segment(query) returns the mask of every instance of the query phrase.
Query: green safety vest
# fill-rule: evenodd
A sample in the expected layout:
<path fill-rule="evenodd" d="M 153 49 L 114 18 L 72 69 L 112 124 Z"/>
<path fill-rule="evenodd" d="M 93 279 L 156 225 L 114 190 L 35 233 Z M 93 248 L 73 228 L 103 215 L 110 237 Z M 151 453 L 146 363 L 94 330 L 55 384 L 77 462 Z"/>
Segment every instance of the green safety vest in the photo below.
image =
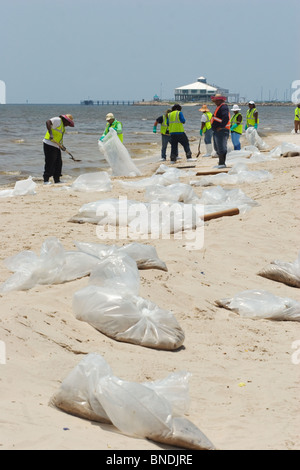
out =
<path fill-rule="evenodd" d="M 298 106 L 295 110 L 295 120 L 299 121 L 300 119 L 300 109 Z"/>
<path fill-rule="evenodd" d="M 238 116 L 242 116 L 241 113 L 237 113 L 232 116 L 230 120 L 231 124 L 231 125 L 236 124 L 237 124 L 237 127 L 232 131 L 241 134 L 242 134 L 243 130 L 243 126 L 242 125 L 243 117 L 240 124 L 237 122 L 237 118 Z"/>
<path fill-rule="evenodd" d="M 169 127 L 169 132 L 170 134 L 175 133 L 184 133 L 184 128 L 183 123 L 181 123 L 179 116 L 180 111 L 173 111 L 168 115 Z"/>
<path fill-rule="evenodd" d="M 53 139 L 57 142 L 62 145 L 63 143 L 63 136 L 65 132 L 65 127 L 62 120 L 60 126 L 56 128 L 52 128 L 52 131 Z M 49 131 L 47 131 L 44 138 L 47 140 L 51 141 Z"/>
<path fill-rule="evenodd" d="M 255 113 L 257 111 L 256 108 L 251 108 L 253 109 L 248 109 L 246 116 L 247 124 L 247 126 L 254 126 L 255 124 L 254 112 Z M 259 122 L 259 118 L 257 121 L 257 125 Z"/>
<path fill-rule="evenodd" d="M 104 136 L 108 134 L 110 128 L 112 128 L 116 131 L 119 138 L 122 143 L 123 143 L 123 138 L 122 123 L 116 120 L 111 124 L 109 123 L 108 122 L 106 126 L 103 134 Z"/>
<path fill-rule="evenodd" d="M 167 115 L 164 115 L 163 118 L 163 122 L 161 124 L 160 132 L 165 135 L 169 129 L 168 130 L 167 119 Z"/>
<path fill-rule="evenodd" d="M 203 113 L 206 115 L 207 119 L 207 120 L 203 128 L 203 132 L 204 134 L 207 130 L 211 129 L 211 123 L 212 113 L 208 112 Z"/>

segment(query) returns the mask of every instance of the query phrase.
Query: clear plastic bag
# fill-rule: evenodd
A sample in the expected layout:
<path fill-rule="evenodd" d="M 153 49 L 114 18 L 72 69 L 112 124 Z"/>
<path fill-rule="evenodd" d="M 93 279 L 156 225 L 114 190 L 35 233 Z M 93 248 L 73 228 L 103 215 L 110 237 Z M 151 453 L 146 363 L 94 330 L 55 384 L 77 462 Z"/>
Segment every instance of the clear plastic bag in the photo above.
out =
<path fill-rule="evenodd" d="M 85 321 L 104 334 L 116 340 L 140 345 L 146 347 L 165 350 L 174 350 L 180 348 L 184 341 L 185 336 L 174 315 L 169 311 L 162 309 L 152 302 L 136 295 L 131 294 L 128 289 L 118 286 L 118 289 L 111 287 L 90 285 L 74 293 L 73 301 L 73 310 L 75 315 L 78 320 Z"/>
<path fill-rule="evenodd" d="M 272 280 L 286 284 L 292 287 L 300 287 L 300 251 L 298 257 L 293 263 L 280 261 L 281 260 L 274 260 L 267 266 L 258 272 L 258 275 Z"/>
<path fill-rule="evenodd" d="M 13 197 L 17 196 L 34 195 L 36 194 L 36 183 L 33 181 L 31 176 L 30 176 L 25 180 L 21 180 L 16 182 L 14 187 L 15 188 L 11 190 L 9 189 L 0 191 L 0 197 Z"/>
<path fill-rule="evenodd" d="M 66 282 L 86 276 L 96 267 L 100 260 L 95 257 L 79 251 L 65 251 L 63 246 L 59 240 L 55 237 L 50 237 L 43 242 L 39 257 L 32 251 L 24 251 L 3 261 L 8 269 L 14 273 L 13 275 L 0 286 L 0 292 L 7 292 L 15 290 L 27 290 L 33 287 L 37 284 L 57 284 Z"/>
<path fill-rule="evenodd" d="M 107 191 L 111 191 L 112 187 L 111 179 L 107 172 L 97 172 L 82 174 L 72 183 L 71 188 L 76 191 L 101 191 L 105 192 Z"/>
<path fill-rule="evenodd" d="M 217 306 L 224 307 L 237 313 L 241 316 L 256 319 L 283 320 L 300 321 L 300 303 L 291 299 L 278 297 L 264 290 L 247 290 L 249 291 L 244 291 L 236 295 L 230 299 L 224 299 L 216 301 Z"/>
<path fill-rule="evenodd" d="M 147 438 L 163 443 L 189 449 L 199 449 L 215 450 L 214 446 L 211 442 L 192 422 L 181 416 L 181 412 L 188 408 L 189 398 L 188 381 L 190 374 L 183 371 L 156 382 L 140 384 L 123 380 L 115 376 L 109 366 L 100 355 L 93 353 L 87 355 L 73 370 L 62 383 L 59 392 L 51 399 L 51 404 L 69 413 L 80 417 L 113 424 L 118 430 L 127 435 L 142 438 Z"/>
<path fill-rule="evenodd" d="M 140 170 L 137 167 L 132 160 L 126 148 L 120 140 L 115 130 L 111 128 L 108 133 L 104 138 L 103 141 L 98 140 L 99 151 L 104 155 L 106 160 L 111 167 L 113 176 L 140 176 L 141 174 Z"/>

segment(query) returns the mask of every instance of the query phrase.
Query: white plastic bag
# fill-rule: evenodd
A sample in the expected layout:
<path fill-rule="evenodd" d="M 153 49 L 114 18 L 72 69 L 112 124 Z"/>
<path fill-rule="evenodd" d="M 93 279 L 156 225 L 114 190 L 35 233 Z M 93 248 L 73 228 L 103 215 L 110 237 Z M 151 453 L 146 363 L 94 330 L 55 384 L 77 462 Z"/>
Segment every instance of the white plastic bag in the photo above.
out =
<path fill-rule="evenodd" d="M 82 174 L 72 183 L 71 188 L 76 191 L 82 191 L 80 192 L 87 191 L 111 191 L 112 187 L 111 180 L 107 172 L 97 172 Z"/>
<path fill-rule="evenodd" d="M 118 290 L 122 289 L 133 294 L 138 295 L 140 286 L 140 278 L 136 262 L 129 256 L 125 254 L 117 253 L 106 257 L 99 261 L 96 268 L 90 273 L 89 283 L 93 285 L 103 286 Z"/>
<path fill-rule="evenodd" d="M 203 190 L 199 203 L 203 204 L 205 208 L 205 213 L 209 213 L 216 212 L 232 208 L 238 208 L 241 213 L 245 213 L 253 207 L 259 204 L 246 195 L 242 190 L 238 188 L 232 189 L 223 189 L 220 185 L 215 187 L 209 188 Z"/>
<path fill-rule="evenodd" d="M 93 353 L 87 355 L 73 370 L 62 383 L 59 392 L 51 399 L 51 404 L 69 413 L 80 417 L 113 424 L 120 431 L 124 434 L 140 438 L 147 438 L 155 441 L 188 449 L 199 449 L 214 450 L 214 446 L 211 442 L 192 422 L 181 416 L 182 410 L 187 409 L 189 400 L 188 379 L 190 375 L 184 371 L 173 374 L 160 381 L 140 384 L 123 380 L 114 375 L 110 367 L 100 355 Z"/>
<path fill-rule="evenodd" d="M 249 291 L 244 291 L 236 295 L 230 299 L 224 299 L 216 301 L 218 306 L 224 307 L 237 313 L 241 316 L 256 319 L 283 320 L 300 321 L 300 303 L 291 299 L 278 297 L 264 290 L 247 290 Z"/>
<path fill-rule="evenodd" d="M 269 147 L 268 146 L 262 139 L 258 134 L 257 130 L 253 127 L 248 127 L 245 134 L 246 136 L 246 138 L 250 144 L 251 145 L 255 146 L 260 150 L 268 150 Z"/>
<path fill-rule="evenodd" d="M 25 180 L 21 180 L 16 182 L 13 190 L 4 190 L 0 191 L 0 197 L 13 197 L 17 196 L 34 195 L 36 194 L 36 183 L 33 181 L 31 176 L 30 176 Z"/>
<path fill-rule="evenodd" d="M 108 286 L 103 287 L 95 285 L 90 285 L 74 293 L 73 301 L 73 310 L 77 319 L 89 323 L 96 329 L 106 335 L 116 340 L 130 343 L 156 349 L 171 350 L 178 349 L 184 342 L 184 333 L 173 314 L 169 311 L 163 310 L 150 301 L 130 293 L 128 289 L 120 287 L 118 289 Z"/>
<path fill-rule="evenodd" d="M 98 265 L 99 259 L 86 253 L 73 251 L 65 251 L 60 241 L 55 237 L 50 237 L 43 242 L 39 256 L 30 250 L 21 252 L 18 254 L 8 258 L 4 262 L 7 268 L 14 273 L 11 277 L 4 282 L 0 287 L 0 292 L 7 292 L 15 290 L 27 290 L 33 287 L 37 284 L 57 284 L 66 282 L 86 276 Z"/>
<path fill-rule="evenodd" d="M 110 128 L 108 134 L 104 137 L 103 141 L 98 140 L 99 151 L 104 155 L 106 160 L 111 167 L 113 176 L 140 176 L 141 174 L 140 170 L 136 166 L 132 160 L 126 148 L 120 140 L 117 133 L 114 129 Z"/>
<path fill-rule="evenodd" d="M 258 272 L 258 275 L 278 282 L 281 282 L 293 287 L 300 287 L 300 250 L 298 256 L 298 257 L 293 263 L 280 261 L 281 260 L 275 260 L 270 263 L 267 267 Z"/>

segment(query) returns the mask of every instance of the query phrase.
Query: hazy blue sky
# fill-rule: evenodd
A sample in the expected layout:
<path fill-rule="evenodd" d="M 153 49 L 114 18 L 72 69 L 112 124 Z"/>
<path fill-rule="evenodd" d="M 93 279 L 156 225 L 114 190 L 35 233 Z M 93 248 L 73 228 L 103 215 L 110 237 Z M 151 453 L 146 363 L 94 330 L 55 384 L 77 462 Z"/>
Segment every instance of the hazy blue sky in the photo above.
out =
<path fill-rule="evenodd" d="M 248 99 L 283 99 L 291 90 L 292 81 L 300 80 L 300 0 L 294 0 L 124 0 L 0 0 L 0 80 L 5 81 L 7 103 L 78 103 L 83 99 L 127 99 L 131 100 L 152 99 L 155 94 L 163 98 L 173 98 L 175 88 L 192 82 L 202 75 L 206 77 L 208 82 L 241 94 Z"/>

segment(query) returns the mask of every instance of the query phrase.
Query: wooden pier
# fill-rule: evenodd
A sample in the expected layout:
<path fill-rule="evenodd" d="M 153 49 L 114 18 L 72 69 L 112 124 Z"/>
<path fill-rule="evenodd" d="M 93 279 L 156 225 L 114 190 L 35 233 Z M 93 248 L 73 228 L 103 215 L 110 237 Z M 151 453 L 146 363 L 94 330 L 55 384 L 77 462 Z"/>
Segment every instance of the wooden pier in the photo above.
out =
<path fill-rule="evenodd" d="M 136 103 L 136 101 L 128 100 L 88 100 L 90 99 L 81 101 L 81 104 L 84 105 L 99 105 L 97 106 L 103 105 L 101 106 L 108 105 L 108 106 L 115 105 L 132 105 Z"/>

